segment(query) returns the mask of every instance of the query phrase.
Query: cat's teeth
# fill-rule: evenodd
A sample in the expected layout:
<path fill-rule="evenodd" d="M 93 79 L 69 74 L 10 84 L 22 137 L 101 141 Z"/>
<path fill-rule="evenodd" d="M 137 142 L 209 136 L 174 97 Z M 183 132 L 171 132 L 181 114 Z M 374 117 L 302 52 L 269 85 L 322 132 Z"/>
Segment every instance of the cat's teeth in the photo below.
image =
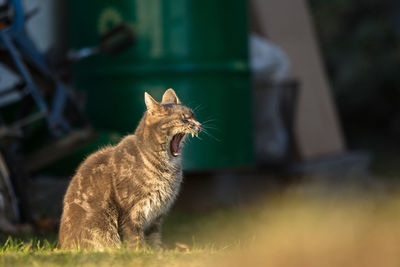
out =
<path fill-rule="evenodd" d="M 192 138 L 194 138 L 194 133 L 191 133 Z"/>

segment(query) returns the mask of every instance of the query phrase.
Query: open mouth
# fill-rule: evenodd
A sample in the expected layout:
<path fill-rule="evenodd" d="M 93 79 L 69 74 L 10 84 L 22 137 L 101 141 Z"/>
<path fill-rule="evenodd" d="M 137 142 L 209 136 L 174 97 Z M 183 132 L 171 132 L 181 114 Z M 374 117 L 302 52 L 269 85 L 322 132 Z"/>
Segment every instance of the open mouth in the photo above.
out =
<path fill-rule="evenodd" d="M 177 133 L 179 134 L 174 135 L 170 143 L 170 148 L 171 154 L 175 157 L 177 157 L 178 156 L 180 151 L 182 147 L 181 141 L 185 135 L 186 134 L 181 133 Z"/>

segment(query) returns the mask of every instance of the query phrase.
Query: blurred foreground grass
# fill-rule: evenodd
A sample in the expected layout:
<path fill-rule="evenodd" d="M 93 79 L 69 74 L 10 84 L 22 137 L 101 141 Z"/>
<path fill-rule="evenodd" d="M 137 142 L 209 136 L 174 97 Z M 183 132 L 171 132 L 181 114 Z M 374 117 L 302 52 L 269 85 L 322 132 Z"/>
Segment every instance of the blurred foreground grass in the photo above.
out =
<path fill-rule="evenodd" d="M 4 266 L 220 266 L 366 266 L 400 266 L 400 197 L 378 196 L 374 194 L 353 194 L 324 196 L 324 193 L 314 194 L 294 192 L 288 194 L 272 197 L 250 207 L 233 208 L 201 213 L 172 213 L 166 221 L 163 231 L 164 241 L 169 249 L 158 251 L 147 249 L 136 251 L 129 251 L 124 249 L 102 252 L 76 252 L 60 251 L 55 249 L 56 235 L 34 237 L 30 236 L 8 238 L 4 235 L 1 240 L 0 253 L 0 264 Z M 180 245 L 180 249 L 176 247 L 176 243 L 186 244 L 190 248 L 185 250 L 185 245 Z"/>

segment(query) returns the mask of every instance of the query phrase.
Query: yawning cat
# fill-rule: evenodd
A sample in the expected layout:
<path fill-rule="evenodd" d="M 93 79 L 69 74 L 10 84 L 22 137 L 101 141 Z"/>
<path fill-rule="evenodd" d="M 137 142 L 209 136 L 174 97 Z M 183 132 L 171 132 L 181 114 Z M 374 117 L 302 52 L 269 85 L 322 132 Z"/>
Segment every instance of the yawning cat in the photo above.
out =
<path fill-rule="evenodd" d="M 71 181 L 64 198 L 64 205 L 59 234 L 58 246 L 62 249 L 68 249 L 79 248 L 101 250 L 105 248 L 118 248 L 124 243 L 129 247 L 136 247 L 142 245 L 146 241 L 151 245 L 157 248 L 161 246 L 161 225 L 163 216 L 167 213 L 178 193 L 182 179 L 181 156 L 181 150 L 187 135 L 198 135 L 201 129 L 201 124 L 196 120 L 193 112 L 190 108 L 183 106 L 173 90 L 169 89 L 164 93 L 161 104 L 154 100 L 149 94 L 145 93 L 145 103 L 147 108 L 134 134 L 126 136 L 116 146 L 108 146 L 90 155 L 80 166 Z"/>

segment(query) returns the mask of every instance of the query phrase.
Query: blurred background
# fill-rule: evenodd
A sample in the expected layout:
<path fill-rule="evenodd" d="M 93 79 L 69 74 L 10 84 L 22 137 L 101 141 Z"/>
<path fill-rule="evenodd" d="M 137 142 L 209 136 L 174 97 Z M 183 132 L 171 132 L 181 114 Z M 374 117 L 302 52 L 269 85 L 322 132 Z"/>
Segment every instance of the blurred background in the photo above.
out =
<path fill-rule="evenodd" d="M 236 207 L 299 185 L 319 183 L 328 184 L 333 192 L 346 188 L 378 190 L 389 193 L 397 188 L 399 167 L 400 99 L 400 4 L 394 0 L 372 1 L 350 0 L 217 0 L 129 0 L 107 1 L 1 0 L 0 8 L 0 228 L 7 233 L 34 229 L 56 231 L 62 208 L 62 197 L 77 166 L 89 154 L 105 144 L 115 144 L 125 135 L 133 132 L 145 109 L 143 95 L 146 91 L 159 101 L 165 89 L 173 88 L 183 103 L 193 109 L 207 131 L 186 145 L 184 156 L 185 180 L 181 194 L 174 209 L 181 211 L 201 211 L 224 207 Z"/>

